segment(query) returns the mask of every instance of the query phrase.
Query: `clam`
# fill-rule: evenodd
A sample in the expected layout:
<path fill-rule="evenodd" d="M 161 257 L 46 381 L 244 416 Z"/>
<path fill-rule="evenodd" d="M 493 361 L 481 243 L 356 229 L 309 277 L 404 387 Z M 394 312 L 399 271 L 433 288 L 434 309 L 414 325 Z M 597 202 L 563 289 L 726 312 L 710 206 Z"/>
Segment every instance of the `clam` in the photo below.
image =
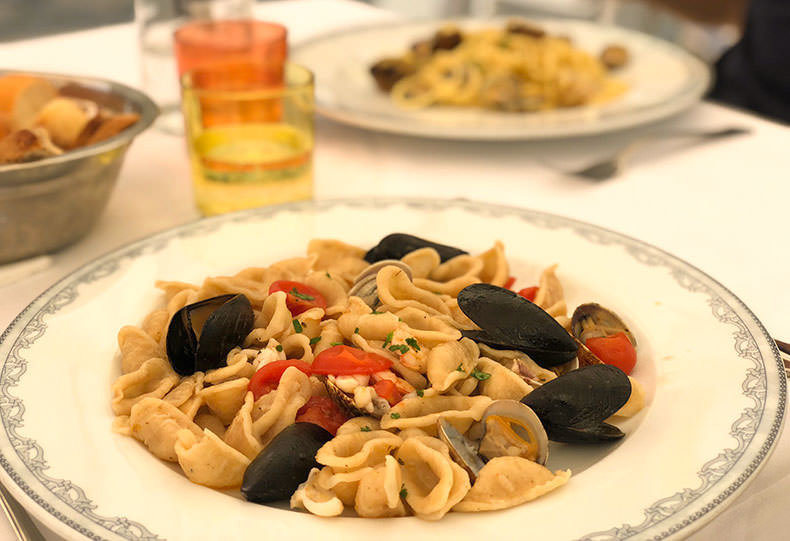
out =
<path fill-rule="evenodd" d="M 410 280 L 412 279 L 412 270 L 408 265 L 399 260 L 393 259 L 384 259 L 372 264 L 357 275 L 349 292 L 349 296 L 355 296 L 359 297 L 369 306 L 374 310 L 380 303 L 377 293 L 377 285 L 376 278 L 379 271 L 386 266 L 395 266 L 401 269 L 406 273 Z"/>
<path fill-rule="evenodd" d="M 288 426 L 279 433 L 256 457 L 248 466 L 243 477 L 241 491 L 247 500 L 258 503 L 265 503 L 289 499 L 300 484 L 307 480 L 310 470 L 315 467 L 320 467 L 315 458 L 317 451 L 332 438 L 332 434 L 317 424 L 299 422 Z"/>
<path fill-rule="evenodd" d="M 620 317 L 613 312 L 596 303 L 587 303 L 577 307 L 572 316 L 571 323 L 571 332 L 580 342 L 584 343 L 588 338 L 610 336 L 623 331 L 635 348 L 637 346 L 636 341 L 633 335 Z"/>
<path fill-rule="evenodd" d="M 604 441 L 622 438 L 625 434 L 616 427 L 603 422 L 627 402 L 631 392 L 631 383 L 625 373 L 612 365 L 598 364 L 573 370 L 536 388 L 520 401 L 536 413 L 547 433 L 550 440 L 562 442 L 581 442 Z"/>
<path fill-rule="evenodd" d="M 469 437 L 460 434 L 444 417 L 437 421 L 438 432 L 442 440 L 447 444 L 454 459 L 458 463 L 475 479 L 487 461 L 500 456 L 520 456 L 538 463 L 542 465 L 546 463 L 548 456 L 548 438 L 539 418 L 529 407 L 515 400 L 498 400 L 491 403 L 484 412 L 480 422 L 469 430 Z"/>
<path fill-rule="evenodd" d="M 462 311 L 483 330 L 462 331 L 464 336 L 498 349 L 523 351 L 542 367 L 549 368 L 569 362 L 576 356 L 578 348 L 576 343 L 564 328 L 551 316 L 535 304 L 507 289 L 484 283 L 478 283 L 466 287 L 458 294 L 458 304 Z"/>
<path fill-rule="evenodd" d="M 394 233 L 384 237 L 376 246 L 372 248 L 365 254 L 364 259 L 370 263 L 374 263 L 383 259 L 399 259 L 411 252 L 421 248 L 429 247 L 435 249 L 439 255 L 442 263 L 458 255 L 467 254 L 469 253 L 457 248 L 432 242 L 412 235 L 401 233 Z"/>
<path fill-rule="evenodd" d="M 174 314 L 168 327 L 166 342 L 167 356 L 174 370 L 182 376 L 188 376 L 197 371 L 205 371 L 222 366 L 229 351 L 242 343 L 245 337 L 251 332 L 254 322 L 254 314 L 249 300 L 242 294 L 229 294 L 208 299 L 185 306 Z"/>

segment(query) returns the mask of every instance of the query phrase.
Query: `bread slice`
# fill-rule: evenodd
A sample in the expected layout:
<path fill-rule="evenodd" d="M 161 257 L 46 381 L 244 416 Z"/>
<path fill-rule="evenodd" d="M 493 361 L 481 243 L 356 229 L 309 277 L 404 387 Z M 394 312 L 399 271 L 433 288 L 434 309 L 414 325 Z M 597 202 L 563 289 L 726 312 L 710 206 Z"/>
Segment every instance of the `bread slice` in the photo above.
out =
<path fill-rule="evenodd" d="M 34 128 L 14 131 L 0 140 L 0 164 L 18 163 L 32 161 L 56 155 L 62 154 L 63 151 L 55 146 L 49 138 L 45 129 L 41 128 Z"/>
<path fill-rule="evenodd" d="M 44 78 L 21 74 L 10 74 L 0 77 L 0 114 L 4 113 L 10 121 L 10 130 L 16 130 L 31 127 L 40 109 L 57 95 L 57 88 Z"/>

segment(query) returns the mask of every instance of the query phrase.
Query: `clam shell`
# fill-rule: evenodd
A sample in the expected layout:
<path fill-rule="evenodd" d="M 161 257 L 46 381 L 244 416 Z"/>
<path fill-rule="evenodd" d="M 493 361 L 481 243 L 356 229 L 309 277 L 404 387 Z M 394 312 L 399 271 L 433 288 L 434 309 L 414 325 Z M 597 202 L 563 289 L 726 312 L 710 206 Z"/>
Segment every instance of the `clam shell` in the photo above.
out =
<path fill-rule="evenodd" d="M 620 317 L 610 310 L 596 303 L 587 303 L 578 306 L 572 315 L 571 324 L 571 332 L 580 342 L 584 343 L 588 338 L 609 336 L 620 332 L 624 332 L 635 348 L 637 346 L 636 341 L 633 335 Z"/>
<path fill-rule="evenodd" d="M 403 270 L 411 281 L 412 277 L 412 269 L 406 264 L 399 260 L 385 259 L 372 264 L 357 275 L 349 292 L 349 296 L 356 296 L 362 299 L 370 308 L 375 309 L 380 303 L 377 293 L 377 283 L 376 278 L 379 271 L 386 266 L 395 266 Z"/>
<path fill-rule="evenodd" d="M 491 418 L 499 418 L 509 423 L 510 437 L 507 441 L 511 444 L 517 443 L 524 451 L 521 456 L 532 459 L 539 464 L 544 465 L 548 458 L 549 440 L 546 432 L 538 416 L 531 408 L 520 402 L 513 400 L 497 400 L 492 402 L 484 412 L 480 422 L 483 426 L 484 432 L 480 442 L 480 454 L 489 460 L 498 456 L 504 456 L 505 453 L 497 453 L 490 450 L 500 448 L 494 441 L 486 441 L 495 438 L 501 439 L 501 435 L 493 434 L 487 429 L 488 425 L 487 420 Z M 531 454 L 534 446 L 535 459 L 525 455 L 527 451 Z"/>

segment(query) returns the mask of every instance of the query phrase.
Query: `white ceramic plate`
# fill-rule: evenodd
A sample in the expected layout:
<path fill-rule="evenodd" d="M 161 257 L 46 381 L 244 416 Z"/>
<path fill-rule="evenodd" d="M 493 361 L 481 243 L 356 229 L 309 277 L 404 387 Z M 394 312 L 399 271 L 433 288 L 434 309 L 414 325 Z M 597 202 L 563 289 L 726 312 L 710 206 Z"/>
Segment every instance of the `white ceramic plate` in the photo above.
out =
<path fill-rule="evenodd" d="M 714 517 L 754 476 L 769 455 L 783 424 L 786 384 L 780 358 L 761 323 L 733 294 L 705 274 L 672 256 L 636 240 L 577 221 L 532 211 L 466 201 L 384 200 L 338 200 L 277 206 L 196 222 L 136 242 L 92 262 L 47 290 L 17 317 L 0 340 L 0 420 L 0 479 L 35 516 L 67 539 L 262 539 L 362 539 L 399 540 L 438 536 L 479 541 L 493 532 L 544 539 L 669 538 L 683 536 Z M 120 373 L 116 334 L 121 325 L 137 323 L 162 300 L 152 284 L 158 279 L 193 281 L 304 254 L 309 238 L 339 238 L 367 248 L 392 231 L 410 232 L 479 253 L 501 238 L 520 286 L 532 285 L 543 267 L 556 261 L 570 306 L 593 299 L 621 313 L 637 337 L 640 360 L 633 375 L 646 386 L 649 406 L 623 426 L 628 435 L 617 445 L 570 448 L 552 444 L 552 467 L 570 467 L 576 472 L 566 486 L 535 501 L 506 511 L 477 514 L 451 513 L 435 524 L 414 518 L 379 520 L 350 518 L 326 519 L 245 502 L 237 493 L 216 491 L 189 483 L 179 471 L 152 456 L 139 442 L 111 432 L 110 384 Z"/>
<path fill-rule="evenodd" d="M 338 121 L 365 128 L 402 134 L 452 139 L 489 140 L 540 139 L 595 134 L 642 124 L 670 116 L 697 102 L 708 87 L 710 80 L 709 69 L 703 62 L 677 46 L 650 36 L 622 28 L 605 26 L 585 21 L 564 19 L 535 20 L 551 34 L 569 36 L 576 46 L 595 54 L 611 43 L 625 44 L 632 56 L 630 63 L 616 75 L 631 87 L 625 95 L 607 104 L 533 113 L 511 113 L 450 107 L 409 111 L 396 107 L 387 95 L 378 90 L 368 70 L 375 61 L 387 56 L 400 56 L 414 42 L 431 36 L 445 21 L 394 23 L 343 31 L 314 39 L 300 45 L 291 52 L 291 59 L 310 68 L 316 75 L 316 106 L 319 113 Z M 503 20 L 483 21 L 462 20 L 452 22 L 466 29 L 504 25 Z"/>

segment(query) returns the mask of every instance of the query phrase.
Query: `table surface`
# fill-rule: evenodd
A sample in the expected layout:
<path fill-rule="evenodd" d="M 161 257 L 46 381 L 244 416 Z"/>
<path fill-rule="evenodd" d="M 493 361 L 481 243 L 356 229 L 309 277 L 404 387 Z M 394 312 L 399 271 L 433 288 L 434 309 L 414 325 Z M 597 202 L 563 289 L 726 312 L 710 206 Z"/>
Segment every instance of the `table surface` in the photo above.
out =
<path fill-rule="evenodd" d="M 701 103 L 678 116 L 654 125 L 605 135 L 556 141 L 493 143 L 439 141 L 368 132 L 318 118 L 315 160 L 315 195 L 317 199 L 365 195 L 392 196 L 458 197 L 520 206 L 573 217 L 633 236 L 679 256 L 726 285 L 757 314 L 772 336 L 790 341 L 790 287 L 785 286 L 790 266 L 790 250 L 782 244 L 787 227 L 780 218 L 790 195 L 790 128 L 712 103 Z M 98 256 L 129 241 L 199 218 L 193 202 L 184 140 L 152 129 L 140 136 L 129 151 L 116 190 L 97 226 L 84 240 L 53 256 L 53 266 L 0 289 L 0 330 L 40 292 L 66 274 Z M 139 86 L 137 41 L 134 26 L 129 24 L 5 44 L 0 49 L 0 67 L 101 76 Z M 727 509 L 691 537 L 697 541 L 712 539 L 785 539 L 786 506 L 790 506 L 790 440 L 786 431 L 763 470 Z M 650 128 L 675 128 L 701 129 L 731 125 L 750 127 L 752 134 L 692 147 L 658 146 L 641 153 L 623 175 L 601 184 L 561 175 L 551 164 L 580 163 L 609 153 Z M 345 0 L 305 0 L 259 4 L 259 17 L 287 23 L 292 44 L 332 28 L 390 19 L 389 13 Z M 13 539 L 13 532 L 4 516 L 0 516 L 0 539 Z M 44 529 L 48 540 L 58 538 Z"/>

